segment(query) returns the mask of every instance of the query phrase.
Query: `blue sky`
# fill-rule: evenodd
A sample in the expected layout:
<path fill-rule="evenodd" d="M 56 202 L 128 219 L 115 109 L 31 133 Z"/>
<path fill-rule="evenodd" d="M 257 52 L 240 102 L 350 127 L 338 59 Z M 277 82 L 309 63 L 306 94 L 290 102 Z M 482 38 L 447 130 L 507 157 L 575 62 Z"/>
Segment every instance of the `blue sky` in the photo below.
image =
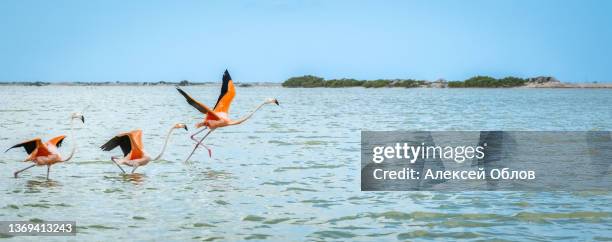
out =
<path fill-rule="evenodd" d="M 460 80 L 478 74 L 499 77 L 511 75 L 522 77 L 550 75 L 567 82 L 612 82 L 612 1 L 505 0 L 431 1 L 146 1 L 8 1 L 0 1 L 0 81 L 174 81 L 186 79 L 194 81 L 218 81 L 227 67 L 238 82 L 266 81 L 280 82 L 291 76 L 313 74 L 328 78 L 350 77 L 359 79 L 404 78 Z"/>

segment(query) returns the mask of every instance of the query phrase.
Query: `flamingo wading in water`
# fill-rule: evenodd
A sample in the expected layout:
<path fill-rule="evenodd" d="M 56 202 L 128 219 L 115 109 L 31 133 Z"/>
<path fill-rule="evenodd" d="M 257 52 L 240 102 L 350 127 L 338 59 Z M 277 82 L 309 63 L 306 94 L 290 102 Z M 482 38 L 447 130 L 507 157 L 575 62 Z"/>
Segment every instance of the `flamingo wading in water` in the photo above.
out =
<path fill-rule="evenodd" d="M 261 104 L 256 107 L 252 112 L 241 118 L 236 120 L 231 120 L 228 116 L 230 105 L 235 95 L 235 88 L 231 77 L 228 71 L 226 69 L 223 76 L 223 81 L 220 94 L 214 108 L 212 109 L 194 99 L 184 91 L 178 87 L 177 88 L 178 92 L 185 97 L 188 103 L 202 113 L 206 115 L 203 121 L 196 124 L 196 128 L 204 127 L 204 128 L 194 133 L 190 138 L 196 142 L 195 148 L 184 162 L 188 162 L 189 158 L 193 155 L 196 149 L 201 145 L 205 147 L 208 151 L 210 157 L 212 153 L 212 150 L 202 143 L 205 138 L 216 129 L 222 127 L 240 124 L 248 119 L 257 111 L 266 104 L 273 104 L 280 105 L 276 98 L 268 98 Z M 198 134 L 206 130 L 206 129 L 210 129 L 207 134 L 198 141 L 195 137 Z"/>
<path fill-rule="evenodd" d="M 23 169 L 14 172 L 14 177 L 17 178 L 18 174 L 35 166 L 40 166 L 47 165 L 47 171 L 46 178 L 48 181 L 49 177 L 50 167 L 55 164 L 68 161 L 73 157 L 76 149 L 76 140 L 73 134 L 73 121 L 76 119 L 80 119 L 84 124 L 84 116 L 78 113 L 74 113 L 71 115 L 70 130 L 70 134 L 73 139 L 73 146 L 69 156 L 65 159 L 62 158 L 58 150 L 66 136 L 64 135 L 56 136 L 44 144 L 41 139 L 37 138 L 14 145 L 5 151 L 6 152 L 11 149 L 19 147 L 23 147 L 29 155 L 23 162 L 31 161 L 35 163 Z"/>
<path fill-rule="evenodd" d="M 162 149 L 159 154 L 159 155 L 152 159 L 144 150 L 144 146 L 142 142 L 142 130 L 135 130 L 128 132 L 122 133 L 114 137 L 99 148 L 105 151 L 110 151 L 119 146 L 124 154 L 124 158 L 113 156 L 110 158 L 120 169 L 124 173 L 126 173 L 124 169 L 120 166 L 123 164 L 134 168 L 131 171 L 132 174 L 138 167 L 146 165 L 151 161 L 159 160 L 162 156 L 167 146 L 170 137 L 174 129 L 181 128 L 188 130 L 184 123 L 177 123 L 169 130 L 165 139 Z"/>

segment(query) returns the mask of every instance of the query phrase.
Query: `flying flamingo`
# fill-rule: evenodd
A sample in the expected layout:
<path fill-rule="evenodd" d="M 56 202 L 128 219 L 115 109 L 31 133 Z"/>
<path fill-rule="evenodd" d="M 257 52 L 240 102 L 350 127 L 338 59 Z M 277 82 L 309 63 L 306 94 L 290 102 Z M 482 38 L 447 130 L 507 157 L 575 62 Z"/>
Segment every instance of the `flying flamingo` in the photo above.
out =
<path fill-rule="evenodd" d="M 5 151 L 6 152 L 12 148 L 23 147 L 29 155 L 23 162 L 31 161 L 35 163 L 23 169 L 14 172 L 14 177 L 17 178 L 18 174 L 35 166 L 40 166 L 47 165 L 47 171 L 46 178 L 48 181 L 49 177 L 50 167 L 55 164 L 68 161 L 73 157 L 76 149 L 76 139 L 73 143 L 73 146 L 69 156 L 65 159 L 62 158 L 58 150 L 66 136 L 64 134 L 51 139 L 47 142 L 43 143 L 40 138 L 37 138 L 14 145 Z M 73 130 L 73 123 L 74 119 L 80 119 L 84 124 L 84 116 L 78 113 L 74 113 L 71 115 L 70 130 L 70 135 L 74 140 Z"/>
<path fill-rule="evenodd" d="M 133 173 L 138 167 L 146 165 L 151 161 L 159 160 L 162 156 L 167 146 L 170 137 L 174 129 L 181 128 L 187 129 L 186 125 L 182 123 L 177 123 L 169 130 L 165 139 L 162 149 L 159 154 L 159 155 L 152 159 L 144 150 L 144 146 L 142 142 L 142 130 L 135 130 L 119 134 L 111 139 L 99 148 L 105 151 L 111 151 L 119 145 L 124 155 L 124 158 L 113 156 L 110 159 L 120 168 L 123 173 L 126 173 L 124 169 L 119 165 L 122 164 L 133 167 L 131 173 Z"/>
<path fill-rule="evenodd" d="M 240 124 L 248 119 L 257 111 L 266 104 L 273 104 L 280 105 L 276 98 L 268 98 L 261 104 L 256 107 L 252 112 L 241 118 L 236 120 L 230 120 L 228 116 L 230 105 L 235 95 L 235 88 L 231 77 L 228 71 L 226 69 L 223 76 L 223 81 L 220 94 L 214 108 L 212 109 L 194 99 L 181 89 L 177 87 L 178 92 L 183 95 L 188 103 L 202 113 L 206 115 L 203 121 L 196 124 L 196 128 L 205 127 L 191 135 L 191 139 L 196 142 L 194 149 L 184 162 L 188 162 L 189 158 L 192 156 L 199 145 L 204 146 L 208 151 L 210 158 L 212 154 L 212 150 L 202 143 L 205 138 L 216 129 L 222 127 Z M 207 134 L 198 141 L 195 137 L 198 134 L 206 130 L 206 129 L 210 129 Z"/>

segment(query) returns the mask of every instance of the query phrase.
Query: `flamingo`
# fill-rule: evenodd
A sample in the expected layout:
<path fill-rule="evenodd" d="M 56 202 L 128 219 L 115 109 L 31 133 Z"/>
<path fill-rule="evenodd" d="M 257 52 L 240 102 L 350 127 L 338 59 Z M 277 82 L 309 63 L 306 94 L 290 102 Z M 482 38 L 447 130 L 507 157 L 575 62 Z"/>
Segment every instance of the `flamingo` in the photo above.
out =
<path fill-rule="evenodd" d="M 248 119 L 257 111 L 266 104 L 273 104 L 280 105 L 276 98 L 266 98 L 263 103 L 257 106 L 252 112 L 237 120 L 231 120 L 228 116 L 230 105 L 235 95 L 235 88 L 231 77 L 227 69 L 225 71 L 222 80 L 221 92 L 213 109 L 211 109 L 207 106 L 197 101 L 180 88 L 176 87 L 179 93 L 184 96 L 188 104 L 189 104 L 202 113 L 206 115 L 203 121 L 198 123 L 195 125 L 196 129 L 203 127 L 205 127 L 190 136 L 192 140 L 196 142 L 194 149 L 184 162 L 188 162 L 189 158 L 193 155 L 196 149 L 201 145 L 207 149 L 210 157 L 212 156 L 212 151 L 209 147 L 202 143 L 205 138 L 218 128 L 234 125 L 237 125 L 242 123 Z M 199 141 L 194 137 L 205 130 L 210 129 L 207 134 L 202 137 Z"/>
<path fill-rule="evenodd" d="M 66 137 L 65 135 L 61 135 L 52 138 L 44 144 L 40 138 L 37 138 L 14 145 L 5 151 L 6 152 L 11 149 L 19 147 L 23 147 L 28 154 L 28 157 L 23 162 L 31 161 L 35 163 L 23 169 L 14 172 L 14 177 L 17 178 L 18 174 L 35 166 L 41 166 L 46 165 L 47 167 L 46 179 L 49 180 L 50 167 L 55 164 L 68 161 L 73 157 L 76 149 L 76 138 L 74 141 L 72 149 L 69 155 L 66 159 L 62 159 L 58 149 L 62 145 L 63 141 Z M 80 119 L 84 124 L 84 116 L 78 113 L 74 113 L 71 115 L 70 130 L 70 136 L 74 139 L 73 130 L 73 121 L 76 119 Z"/>
<path fill-rule="evenodd" d="M 152 159 L 144 150 L 144 147 L 142 141 L 142 130 L 139 129 L 119 134 L 108 141 L 103 145 L 100 148 L 105 151 L 111 151 L 119 145 L 124 155 L 123 159 L 122 157 L 112 156 L 111 159 L 120 169 L 125 174 L 125 170 L 119 165 L 122 164 L 133 167 L 131 173 L 133 174 L 138 167 L 146 165 L 151 161 L 159 160 L 162 156 L 167 146 L 170 137 L 174 129 L 183 128 L 187 131 L 188 129 L 184 123 L 177 123 L 171 127 L 166 136 L 162 149 L 159 154 L 159 155 Z"/>

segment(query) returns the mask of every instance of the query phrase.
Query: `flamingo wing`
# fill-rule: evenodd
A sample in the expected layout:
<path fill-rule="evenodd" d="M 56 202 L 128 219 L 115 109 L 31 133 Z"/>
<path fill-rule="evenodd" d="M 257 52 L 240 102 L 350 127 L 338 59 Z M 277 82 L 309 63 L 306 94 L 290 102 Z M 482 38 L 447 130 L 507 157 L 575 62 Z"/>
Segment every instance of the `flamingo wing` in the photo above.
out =
<path fill-rule="evenodd" d="M 130 153 L 130 159 L 138 159 L 143 157 L 144 153 L 144 146 L 142 142 L 142 131 L 140 130 L 135 130 L 130 132 L 129 132 L 128 136 L 129 136 L 131 144 L 132 150 Z"/>
<path fill-rule="evenodd" d="M 188 104 L 189 104 L 195 108 L 203 114 L 212 115 L 218 118 L 218 117 L 213 110 L 193 98 L 188 94 L 184 91 L 178 87 L 176 87 L 177 91 L 182 95 L 184 96 Z"/>
<path fill-rule="evenodd" d="M 64 139 L 65 139 L 66 136 L 65 135 L 61 135 L 56 137 L 55 137 L 49 140 L 48 143 L 53 145 L 59 148 L 62 144 Z"/>
<path fill-rule="evenodd" d="M 22 147 L 25 149 L 28 154 L 30 154 L 39 147 L 42 143 L 40 138 L 36 138 L 34 139 L 17 144 L 11 147 L 4 152 L 6 152 L 11 149 L 15 148 Z"/>
<path fill-rule="evenodd" d="M 223 77 L 223 84 L 222 82 L 221 92 L 213 110 L 216 112 L 224 112 L 228 114 L 231 103 L 232 102 L 235 95 L 235 88 L 231 77 L 228 71 L 229 70 L 225 70 Z"/>
<path fill-rule="evenodd" d="M 24 147 L 24 148 L 29 155 L 34 155 L 35 157 L 42 156 L 47 156 L 51 154 L 52 154 L 47 148 L 45 144 L 43 143 L 42 142 L 40 138 L 35 138 L 35 139 L 18 144 L 6 150 L 5 152 L 13 148 L 20 147 Z"/>
<path fill-rule="evenodd" d="M 124 133 L 116 136 L 111 139 L 103 145 L 100 148 L 105 151 L 110 151 L 117 147 L 118 146 L 120 146 L 124 156 L 126 156 L 131 152 L 132 148 L 130 138 L 128 133 Z"/>

